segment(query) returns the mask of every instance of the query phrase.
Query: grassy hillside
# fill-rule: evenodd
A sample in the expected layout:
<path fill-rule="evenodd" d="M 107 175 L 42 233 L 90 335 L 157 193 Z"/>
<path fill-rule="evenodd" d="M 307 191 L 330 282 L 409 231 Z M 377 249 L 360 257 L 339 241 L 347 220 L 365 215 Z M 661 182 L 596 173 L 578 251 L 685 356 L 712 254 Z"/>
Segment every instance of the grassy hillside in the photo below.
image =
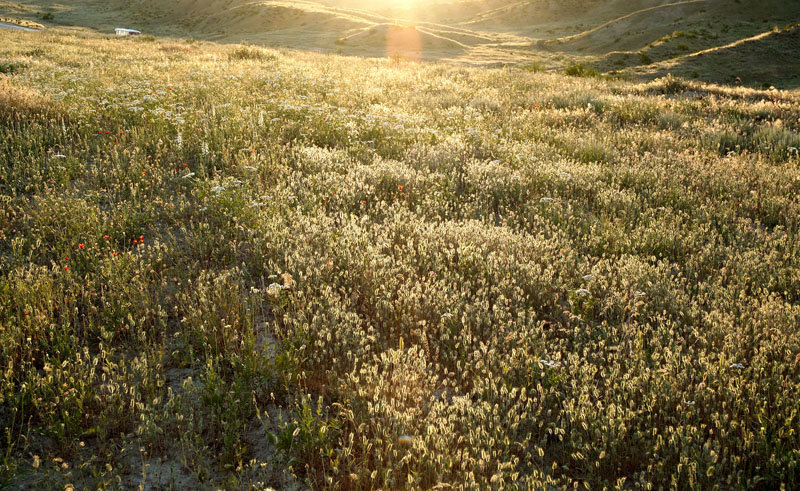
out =
<path fill-rule="evenodd" d="M 0 366 L 0 484 L 38 489 L 72 487 L 292 487 L 575 486 L 778 487 L 800 479 L 800 334 L 800 104 L 794 95 L 703 85 L 665 78 L 644 84 L 523 71 L 398 62 L 163 39 L 124 39 L 52 30 L 34 33 L 0 32 L 5 57 L 0 85 Z"/>
<path fill-rule="evenodd" d="M 107 32 L 121 25 L 138 28 L 153 35 L 262 45 L 368 57 L 402 57 L 414 60 L 446 60 L 468 65 L 496 66 L 508 64 L 527 66 L 563 73 L 567 68 L 582 65 L 598 73 L 650 80 L 672 73 L 686 78 L 758 88 L 771 86 L 795 90 L 800 82 L 800 63 L 796 63 L 796 44 L 768 33 L 800 24 L 800 2 L 769 0 L 757 2 L 738 0 L 440 0 L 403 2 L 354 0 L 173 0 L 77 0 L 65 3 L 58 0 L 0 0 L 0 15 L 61 26 L 76 26 Z"/>

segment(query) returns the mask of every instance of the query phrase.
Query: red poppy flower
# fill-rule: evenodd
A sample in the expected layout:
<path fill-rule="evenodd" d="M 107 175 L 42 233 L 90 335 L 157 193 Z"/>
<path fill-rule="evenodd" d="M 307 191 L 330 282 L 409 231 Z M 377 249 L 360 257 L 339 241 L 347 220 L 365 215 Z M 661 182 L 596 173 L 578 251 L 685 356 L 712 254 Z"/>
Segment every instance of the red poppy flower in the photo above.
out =
<path fill-rule="evenodd" d="M 142 171 L 142 175 L 145 175 L 147 173 L 144 171 Z"/>
<path fill-rule="evenodd" d="M 70 267 L 66 266 L 64 267 L 65 271 L 69 271 L 69 268 Z"/>
<path fill-rule="evenodd" d="M 112 256 L 116 257 L 118 254 L 117 252 L 113 252 L 112 255 Z"/>
<path fill-rule="evenodd" d="M 144 237 L 142 234 L 139 238 L 140 242 L 143 242 L 144 241 Z"/>
<path fill-rule="evenodd" d="M 403 185 L 398 185 L 398 190 L 402 191 L 403 189 Z"/>
<path fill-rule="evenodd" d="M 27 316 L 29 315 L 29 312 L 24 312 L 24 315 Z"/>
<path fill-rule="evenodd" d="M 111 237 L 108 235 L 104 235 L 103 237 L 104 239 L 108 239 Z"/>
<path fill-rule="evenodd" d="M 83 243 L 80 243 L 78 246 L 79 249 L 84 249 L 85 247 Z"/>

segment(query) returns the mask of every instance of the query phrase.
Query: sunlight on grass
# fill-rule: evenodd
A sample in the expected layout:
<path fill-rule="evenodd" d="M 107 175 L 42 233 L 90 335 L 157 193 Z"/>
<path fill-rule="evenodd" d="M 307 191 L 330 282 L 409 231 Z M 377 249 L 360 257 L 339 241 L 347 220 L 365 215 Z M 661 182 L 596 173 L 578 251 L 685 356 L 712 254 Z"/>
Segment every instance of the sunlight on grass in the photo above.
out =
<path fill-rule="evenodd" d="M 312 488 L 513 488 L 576 487 L 777 488 L 797 481 L 800 458 L 800 349 L 800 193 L 800 103 L 785 92 L 711 86 L 672 77 L 641 83 L 507 67 L 495 69 L 357 58 L 163 38 L 128 40 L 53 30 L 33 36 L 0 32 L 5 58 L 17 68 L 0 79 L 0 428 L 0 487 Z"/>

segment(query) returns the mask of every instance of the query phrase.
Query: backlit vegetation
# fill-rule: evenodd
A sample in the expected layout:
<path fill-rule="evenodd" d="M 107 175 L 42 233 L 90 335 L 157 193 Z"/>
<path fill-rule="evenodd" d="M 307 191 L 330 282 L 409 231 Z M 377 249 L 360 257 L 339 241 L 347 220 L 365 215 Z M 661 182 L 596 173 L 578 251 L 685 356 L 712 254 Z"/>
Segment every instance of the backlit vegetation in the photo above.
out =
<path fill-rule="evenodd" d="M 354 58 L 161 39 L 145 42 L 49 32 L 0 34 L 9 75 L 0 79 L 0 372 L 0 484 L 40 487 L 155 486 L 429 488 L 442 483 L 462 487 L 746 487 L 773 488 L 800 480 L 800 241 L 800 104 L 785 92 L 719 88 L 667 77 L 645 84 L 511 68 L 487 69 Z"/>

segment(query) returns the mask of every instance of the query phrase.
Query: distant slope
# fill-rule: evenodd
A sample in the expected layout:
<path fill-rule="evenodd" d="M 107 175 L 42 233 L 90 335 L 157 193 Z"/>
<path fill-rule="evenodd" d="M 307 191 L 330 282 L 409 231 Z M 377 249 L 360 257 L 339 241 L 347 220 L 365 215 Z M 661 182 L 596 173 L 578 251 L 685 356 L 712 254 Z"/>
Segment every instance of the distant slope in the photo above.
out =
<path fill-rule="evenodd" d="M 768 84 L 784 87 L 800 87 L 793 34 L 759 37 L 763 33 L 800 23 L 800 0 L 503 0 L 237 0 L 18 0 L 0 0 L 0 15 L 39 21 L 45 13 L 53 26 L 80 26 L 107 32 L 118 26 L 138 28 L 148 34 L 236 43 L 241 42 L 361 56 L 396 56 L 424 60 L 445 60 L 484 65 L 517 64 L 558 71 L 580 63 L 602 74 L 625 74 L 648 77 L 671 72 L 711 81 L 734 81 L 753 86 Z"/>
<path fill-rule="evenodd" d="M 654 76 L 670 73 L 689 78 L 698 78 L 719 83 L 748 85 L 765 88 L 773 85 L 779 87 L 797 87 L 800 83 L 800 26 L 795 26 L 784 30 L 767 32 L 722 46 L 708 49 L 634 70 L 635 73 Z"/>

